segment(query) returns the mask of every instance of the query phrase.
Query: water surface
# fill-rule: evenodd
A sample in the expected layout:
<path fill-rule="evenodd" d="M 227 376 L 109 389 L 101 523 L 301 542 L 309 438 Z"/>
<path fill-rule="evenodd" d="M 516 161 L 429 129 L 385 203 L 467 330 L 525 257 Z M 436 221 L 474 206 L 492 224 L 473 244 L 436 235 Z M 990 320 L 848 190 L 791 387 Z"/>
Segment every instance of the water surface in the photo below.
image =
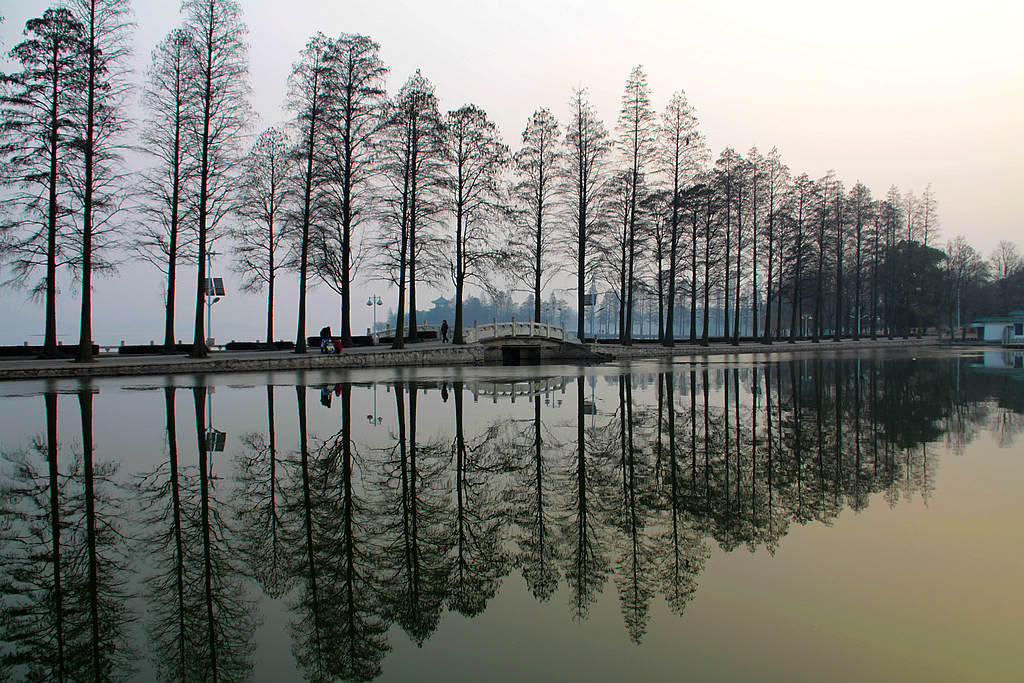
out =
<path fill-rule="evenodd" d="M 446 679 L 738 680 L 1017 680 L 1024 566 L 1022 518 L 1024 379 L 1012 355 L 917 352 L 716 357 L 596 367 L 447 368 L 0 383 L 1 521 L 0 526 L 0 678 L 173 680 L 396 680 Z"/>

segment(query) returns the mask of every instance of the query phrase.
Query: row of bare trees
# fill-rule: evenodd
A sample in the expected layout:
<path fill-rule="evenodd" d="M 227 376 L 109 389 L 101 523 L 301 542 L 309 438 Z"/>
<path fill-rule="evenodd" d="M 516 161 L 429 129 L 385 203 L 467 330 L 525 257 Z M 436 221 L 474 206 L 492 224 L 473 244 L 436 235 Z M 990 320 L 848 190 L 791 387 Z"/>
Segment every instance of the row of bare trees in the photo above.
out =
<path fill-rule="evenodd" d="M 111 252 L 125 200 L 123 167 L 118 163 L 126 126 L 122 104 L 128 91 L 126 64 L 130 28 L 128 0 L 70 0 L 25 24 L 25 40 L 11 49 L 11 56 L 23 67 L 20 72 L 3 75 L 0 123 L 0 166 L 7 188 L 2 216 L 3 252 L 14 282 L 24 283 L 41 268 L 45 274 L 33 290 L 46 301 L 44 347 L 48 355 L 56 352 L 56 271 L 66 265 L 81 288 L 80 361 L 92 360 L 92 314 L 91 283 L 93 272 L 112 269 Z"/>
<path fill-rule="evenodd" d="M 417 292 L 425 286 L 454 288 L 454 342 L 464 342 L 462 304 L 471 286 L 502 297 L 510 291 L 530 295 L 539 322 L 544 291 L 565 277 L 576 294 L 577 334 L 585 338 L 585 310 L 598 286 L 612 293 L 619 341 L 632 343 L 640 301 L 657 300 L 659 340 L 671 346 L 679 336 L 708 344 L 711 335 L 731 340 L 893 334 L 938 323 L 940 307 L 921 292 L 963 289 L 966 243 L 961 240 L 939 252 L 936 201 L 930 187 L 918 198 L 893 187 L 877 201 L 862 182 L 847 189 L 832 172 L 819 179 L 792 174 L 775 147 L 766 155 L 727 148 L 712 162 L 692 107 L 681 90 L 673 94 L 660 116 L 653 107 L 645 73 L 637 66 L 627 79 L 614 136 L 608 132 L 583 88 L 573 92 L 564 124 L 543 107 L 528 119 L 519 149 L 513 154 L 484 110 L 470 103 L 442 114 L 432 83 L 418 71 L 389 97 L 379 45 L 367 36 L 315 34 L 301 51 L 289 77 L 286 104 L 291 120 L 261 131 L 246 150 L 254 119 L 249 102 L 246 30 L 238 0 L 187 0 L 182 21 L 153 51 L 142 99 L 144 110 L 135 148 L 145 157 L 144 170 L 126 178 L 126 48 L 130 32 L 128 0 L 75 0 L 26 23 L 26 39 L 10 52 L 23 70 L 3 77 L 2 169 L 14 193 L 4 198 L 3 249 L 10 284 L 27 285 L 45 301 L 45 354 L 56 354 L 57 271 L 64 269 L 83 292 L 79 360 L 91 359 L 91 274 L 113 269 L 126 252 L 153 264 L 162 273 L 165 299 L 164 350 L 172 350 L 179 266 L 196 266 L 193 355 L 206 356 L 205 298 L 208 265 L 217 240 L 228 241 L 245 289 L 267 291 L 266 340 L 273 342 L 275 284 L 283 269 L 298 275 L 296 351 L 306 352 L 306 292 L 317 282 L 339 294 L 342 343 L 351 343 L 352 286 L 357 276 L 383 279 L 398 289 L 396 347 L 418 339 Z M 941 320 L 956 319 L 947 304 Z"/>

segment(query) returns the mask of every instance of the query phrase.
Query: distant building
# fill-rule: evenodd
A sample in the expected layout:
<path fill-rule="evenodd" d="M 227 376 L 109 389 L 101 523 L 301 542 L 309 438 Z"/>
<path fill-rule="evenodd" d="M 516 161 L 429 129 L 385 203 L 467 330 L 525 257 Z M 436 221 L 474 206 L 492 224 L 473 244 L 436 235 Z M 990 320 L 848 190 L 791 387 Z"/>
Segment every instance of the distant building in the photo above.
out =
<path fill-rule="evenodd" d="M 970 327 L 977 330 L 977 340 L 1012 345 L 1024 345 L 1024 311 L 1014 311 L 1007 315 L 999 316 L 992 316 L 981 318 L 971 323 Z"/>

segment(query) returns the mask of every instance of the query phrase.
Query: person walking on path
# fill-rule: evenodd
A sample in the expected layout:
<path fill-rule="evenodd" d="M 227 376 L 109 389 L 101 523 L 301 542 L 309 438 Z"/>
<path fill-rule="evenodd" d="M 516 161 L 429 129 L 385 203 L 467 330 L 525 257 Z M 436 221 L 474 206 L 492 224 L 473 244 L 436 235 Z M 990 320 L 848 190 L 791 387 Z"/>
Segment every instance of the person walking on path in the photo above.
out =
<path fill-rule="evenodd" d="M 449 326 L 446 320 L 443 320 L 441 326 L 441 331 L 442 343 L 448 343 Z"/>

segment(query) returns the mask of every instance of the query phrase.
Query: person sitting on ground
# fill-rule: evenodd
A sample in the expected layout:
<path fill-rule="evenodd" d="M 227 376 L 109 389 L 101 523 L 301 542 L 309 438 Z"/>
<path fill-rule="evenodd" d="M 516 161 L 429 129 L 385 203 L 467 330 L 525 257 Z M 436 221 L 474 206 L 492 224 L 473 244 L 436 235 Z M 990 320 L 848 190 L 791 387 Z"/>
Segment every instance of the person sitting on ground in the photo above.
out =
<path fill-rule="evenodd" d="M 440 330 L 441 331 L 442 343 L 448 343 L 448 339 L 449 327 L 447 321 L 443 319 Z"/>
<path fill-rule="evenodd" d="M 320 330 L 321 348 L 321 353 L 333 353 L 334 351 L 332 340 L 332 335 L 330 326 L 325 326 Z"/>

